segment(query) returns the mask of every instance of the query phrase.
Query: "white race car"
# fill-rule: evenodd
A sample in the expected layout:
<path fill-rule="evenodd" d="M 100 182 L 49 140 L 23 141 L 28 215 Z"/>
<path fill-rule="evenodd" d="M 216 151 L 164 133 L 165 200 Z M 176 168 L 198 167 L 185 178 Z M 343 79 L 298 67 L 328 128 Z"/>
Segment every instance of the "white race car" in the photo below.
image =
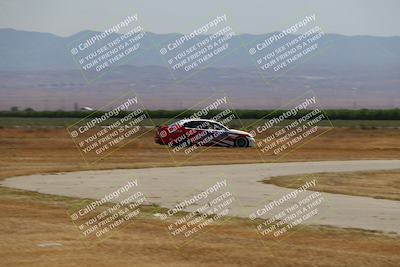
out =
<path fill-rule="evenodd" d="M 159 144 L 169 145 L 170 147 L 182 145 L 184 142 L 186 146 L 200 145 L 205 146 L 245 147 L 253 147 L 255 144 L 255 139 L 250 133 L 243 131 L 228 128 L 217 121 L 202 119 L 184 119 L 170 125 L 165 125 L 158 127 L 156 131 L 155 142 Z"/>

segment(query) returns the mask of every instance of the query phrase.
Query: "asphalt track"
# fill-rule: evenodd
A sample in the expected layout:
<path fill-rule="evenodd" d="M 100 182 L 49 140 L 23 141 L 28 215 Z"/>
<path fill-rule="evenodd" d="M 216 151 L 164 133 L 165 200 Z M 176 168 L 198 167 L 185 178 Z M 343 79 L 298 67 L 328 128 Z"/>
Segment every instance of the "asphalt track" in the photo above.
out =
<path fill-rule="evenodd" d="M 294 190 L 261 183 L 260 180 L 275 176 L 326 172 L 360 171 L 400 169 L 400 160 L 363 160 L 359 161 L 333 161 L 311 162 L 246 164 L 156 168 L 74 172 L 45 175 L 39 175 L 21 176 L 7 179 L 1 182 L 3 186 L 51 194 L 74 197 L 99 199 L 122 186 L 130 180 L 137 179 L 140 191 L 144 194 L 149 202 L 165 207 L 170 208 L 213 185 L 218 181 L 226 179 L 229 190 L 235 198 L 228 215 L 243 217 L 247 217 L 270 202 L 278 199 Z M 400 202 L 366 197 L 349 196 L 337 194 L 322 193 L 323 201 L 318 207 L 318 214 L 304 221 L 304 224 L 323 225 L 381 231 L 387 233 L 400 233 Z M 294 199 L 290 199 L 278 207 L 281 209 L 289 207 L 305 196 L 312 194 L 314 192 L 306 191 Z M 277 209 L 262 216 L 264 218 L 274 215 L 278 211 Z M 186 210 L 192 210 L 197 207 L 190 207 Z"/>

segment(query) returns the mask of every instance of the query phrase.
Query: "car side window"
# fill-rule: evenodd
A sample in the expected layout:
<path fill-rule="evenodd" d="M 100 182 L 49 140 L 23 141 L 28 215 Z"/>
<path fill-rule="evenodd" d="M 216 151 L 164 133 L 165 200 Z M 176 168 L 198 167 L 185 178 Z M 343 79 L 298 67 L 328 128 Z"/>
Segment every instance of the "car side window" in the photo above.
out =
<path fill-rule="evenodd" d="M 213 129 L 216 130 L 225 130 L 222 126 L 216 123 L 213 123 Z"/>
<path fill-rule="evenodd" d="M 206 129 L 205 130 L 209 129 L 213 129 L 212 124 L 211 126 L 210 122 L 206 121 L 201 121 L 200 126 L 198 126 L 202 129 Z"/>
<path fill-rule="evenodd" d="M 186 122 L 184 125 L 185 128 L 200 129 L 201 127 L 201 122 L 195 121 L 188 121 L 190 122 Z"/>
<path fill-rule="evenodd" d="M 184 125 L 185 128 L 198 129 L 209 130 L 207 129 L 220 130 L 225 130 L 221 125 L 207 121 L 188 121 L 190 122 L 186 122 Z"/>

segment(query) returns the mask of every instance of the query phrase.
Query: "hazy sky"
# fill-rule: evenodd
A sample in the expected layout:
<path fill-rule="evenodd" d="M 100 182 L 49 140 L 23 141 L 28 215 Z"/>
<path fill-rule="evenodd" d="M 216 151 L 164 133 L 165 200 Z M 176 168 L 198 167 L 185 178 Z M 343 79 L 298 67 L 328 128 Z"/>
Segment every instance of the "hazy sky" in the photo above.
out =
<path fill-rule="evenodd" d="M 348 35 L 363 35 L 386 36 L 400 35 L 400 0 L 291 0 L 252 0 L 245 1 L 233 0 L 204 0 L 200 1 L 186 0 L 59 0 L 0 0 L 0 28 L 10 28 L 33 31 L 48 32 L 63 36 L 67 36 L 86 29 L 102 31 L 118 22 L 127 15 L 138 14 L 141 23 L 147 31 L 159 33 L 169 33 L 173 32 L 186 33 L 205 23 L 216 15 L 227 14 L 235 33 L 250 33 L 257 34 L 280 30 L 310 14 L 316 13 L 318 23 L 327 33 L 338 33 Z"/>

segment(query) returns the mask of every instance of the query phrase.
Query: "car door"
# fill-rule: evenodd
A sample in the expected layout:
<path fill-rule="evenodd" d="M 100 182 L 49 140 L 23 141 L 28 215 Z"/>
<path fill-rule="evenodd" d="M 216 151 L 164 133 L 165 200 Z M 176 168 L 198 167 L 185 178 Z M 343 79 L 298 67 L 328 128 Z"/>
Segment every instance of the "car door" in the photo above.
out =
<path fill-rule="evenodd" d="M 226 144 L 222 141 L 228 137 L 228 133 L 226 129 L 224 127 L 217 123 L 212 122 L 212 121 L 205 120 L 203 121 L 196 121 L 196 128 L 197 134 L 196 138 L 197 142 L 201 141 L 201 145 L 209 146 L 214 145 L 224 145 Z"/>
<path fill-rule="evenodd" d="M 203 121 L 190 121 L 188 122 L 187 122 L 183 125 L 185 133 L 186 142 L 188 145 L 199 144 L 199 143 L 204 144 L 200 141 L 203 141 L 207 135 L 208 133 L 205 131 Z"/>
<path fill-rule="evenodd" d="M 231 145 L 227 140 L 229 133 L 227 129 L 218 123 L 212 122 L 211 125 L 211 129 L 213 137 L 213 143 L 214 145 L 223 146 L 229 146 Z"/>

